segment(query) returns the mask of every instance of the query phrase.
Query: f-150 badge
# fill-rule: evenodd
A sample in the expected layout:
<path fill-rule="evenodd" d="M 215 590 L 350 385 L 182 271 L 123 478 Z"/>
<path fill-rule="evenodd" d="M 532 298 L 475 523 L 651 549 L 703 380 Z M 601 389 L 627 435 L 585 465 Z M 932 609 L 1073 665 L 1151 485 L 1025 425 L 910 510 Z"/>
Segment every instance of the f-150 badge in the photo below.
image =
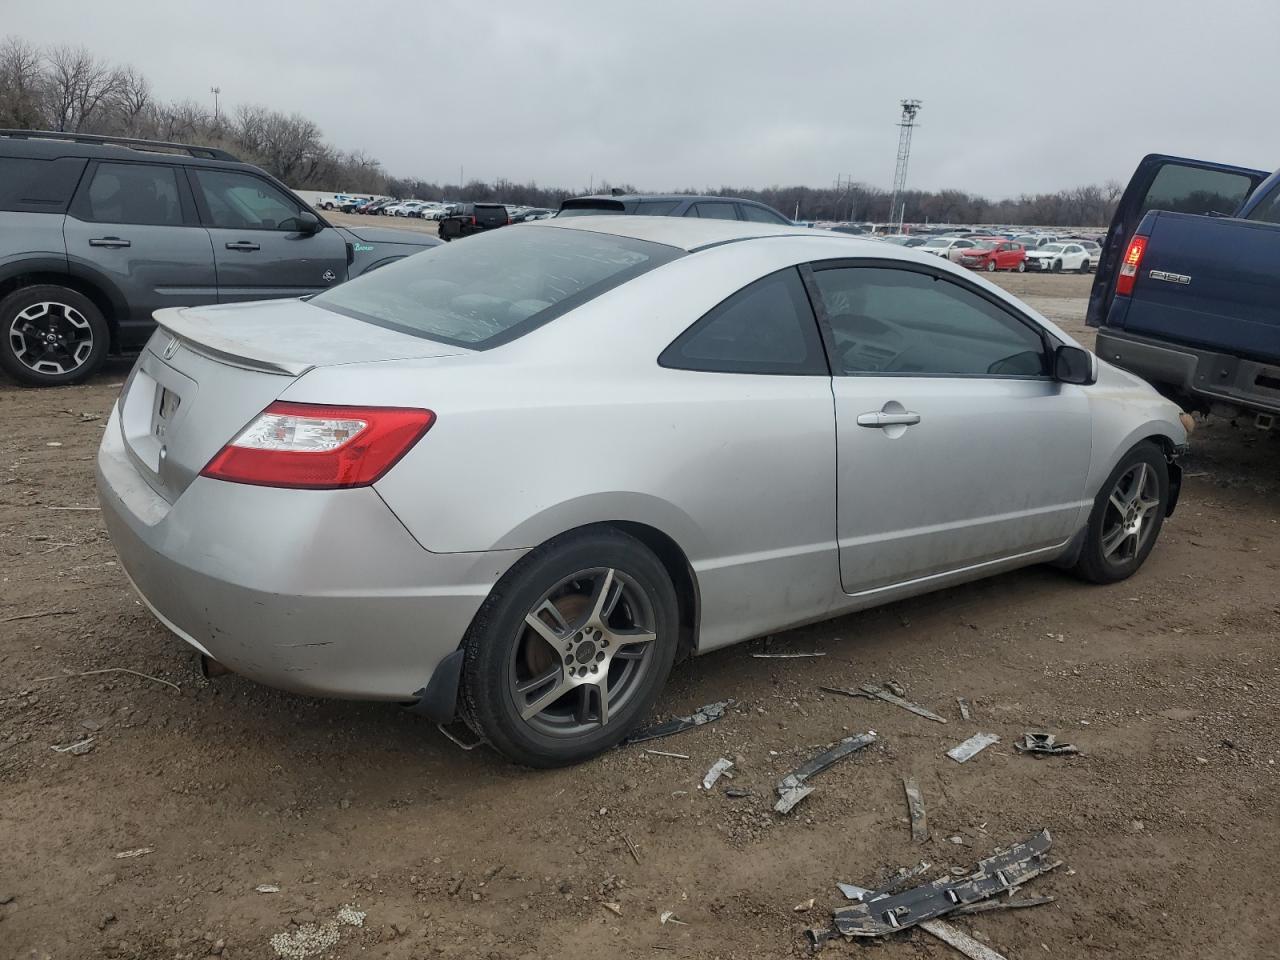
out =
<path fill-rule="evenodd" d="M 1178 284 L 1188 284 L 1192 281 L 1190 276 L 1169 272 L 1157 270 L 1150 270 L 1149 277 L 1154 280 L 1158 280 Z"/>

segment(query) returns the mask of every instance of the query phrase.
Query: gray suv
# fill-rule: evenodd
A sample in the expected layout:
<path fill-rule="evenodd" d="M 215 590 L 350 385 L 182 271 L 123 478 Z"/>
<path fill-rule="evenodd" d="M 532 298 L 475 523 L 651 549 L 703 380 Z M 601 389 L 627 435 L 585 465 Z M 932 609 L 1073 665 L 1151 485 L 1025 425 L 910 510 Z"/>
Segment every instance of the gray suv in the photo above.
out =
<path fill-rule="evenodd" d="M 17 381 L 35 386 L 78 383 L 99 367 L 109 352 L 126 353 L 140 349 L 154 329 L 153 311 L 162 308 L 310 295 L 440 242 L 437 238 L 407 230 L 333 227 L 275 178 L 221 150 L 198 146 L 39 131 L 0 130 L 0 366 Z"/>

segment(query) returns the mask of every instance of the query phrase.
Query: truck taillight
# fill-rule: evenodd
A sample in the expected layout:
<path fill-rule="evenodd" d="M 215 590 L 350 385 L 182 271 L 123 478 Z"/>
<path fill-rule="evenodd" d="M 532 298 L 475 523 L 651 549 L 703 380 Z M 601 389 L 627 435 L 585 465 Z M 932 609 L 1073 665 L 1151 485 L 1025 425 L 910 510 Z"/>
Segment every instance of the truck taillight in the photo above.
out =
<path fill-rule="evenodd" d="M 378 481 L 430 428 L 437 418 L 430 409 L 317 405 L 278 401 L 271 404 L 219 452 L 200 473 L 204 477 L 253 485 L 307 489 L 333 489 L 366 486 Z"/>
<path fill-rule="evenodd" d="M 1147 236 L 1135 235 L 1132 239 L 1121 264 L 1117 279 L 1116 290 L 1117 295 L 1131 295 L 1135 285 L 1139 269 L 1144 255 L 1148 240 Z"/>

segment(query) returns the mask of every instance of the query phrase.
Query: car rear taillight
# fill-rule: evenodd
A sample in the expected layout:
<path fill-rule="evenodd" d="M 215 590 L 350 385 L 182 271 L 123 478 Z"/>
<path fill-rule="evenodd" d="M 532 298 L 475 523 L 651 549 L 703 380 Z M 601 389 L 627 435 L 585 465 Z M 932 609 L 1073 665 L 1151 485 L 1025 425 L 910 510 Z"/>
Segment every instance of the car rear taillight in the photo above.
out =
<path fill-rule="evenodd" d="M 382 477 L 431 428 L 437 417 L 429 409 L 316 405 L 278 401 L 271 404 L 215 456 L 200 474 L 204 477 L 254 485 L 307 489 L 332 489 L 368 486 Z"/>
<path fill-rule="evenodd" d="M 471 225 L 476 227 L 477 223 L 477 219 L 474 215 L 471 218 Z"/>
<path fill-rule="evenodd" d="M 1132 239 L 1124 257 L 1118 275 L 1116 285 L 1116 295 L 1131 295 L 1135 286 L 1138 273 L 1148 241 L 1148 237 L 1141 235 L 1135 235 Z"/>

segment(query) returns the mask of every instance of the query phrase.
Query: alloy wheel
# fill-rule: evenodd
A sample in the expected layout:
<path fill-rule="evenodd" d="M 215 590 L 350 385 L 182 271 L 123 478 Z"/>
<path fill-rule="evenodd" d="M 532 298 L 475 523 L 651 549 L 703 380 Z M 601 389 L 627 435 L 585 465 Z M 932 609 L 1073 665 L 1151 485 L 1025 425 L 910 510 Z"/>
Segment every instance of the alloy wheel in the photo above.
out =
<path fill-rule="evenodd" d="M 1133 559 L 1142 551 L 1154 528 L 1157 511 L 1161 507 L 1159 482 L 1154 470 L 1146 462 L 1138 462 L 1118 479 L 1109 497 L 1102 524 L 1101 546 L 1103 557 L 1113 563 L 1122 563 Z"/>
<path fill-rule="evenodd" d="M 53 301 L 42 301 L 31 305 L 17 313 L 10 326 L 9 335 L 11 349 L 15 358 L 26 367 L 36 373 L 58 375 L 69 373 L 80 368 L 93 354 L 94 340 L 92 328 L 88 320 L 81 312 L 70 305 Z"/>
<path fill-rule="evenodd" d="M 611 716 L 621 710 L 638 692 L 654 663 L 655 617 L 652 600 L 633 578 L 616 568 L 594 568 L 576 573 L 555 584 L 527 613 L 508 668 L 508 692 L 520 718 L 539 733 L 559 738 L 578 737 L 608 724 Z"/>

